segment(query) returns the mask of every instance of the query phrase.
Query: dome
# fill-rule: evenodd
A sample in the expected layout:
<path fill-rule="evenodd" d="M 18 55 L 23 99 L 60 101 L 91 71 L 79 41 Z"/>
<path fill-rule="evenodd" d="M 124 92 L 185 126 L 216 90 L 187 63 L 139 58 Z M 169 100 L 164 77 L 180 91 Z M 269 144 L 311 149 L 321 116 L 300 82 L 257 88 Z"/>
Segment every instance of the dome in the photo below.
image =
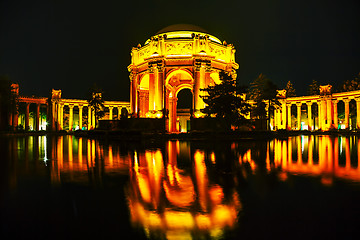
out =
<path fill-rule="evenodd" d="M 158 31 L 155 35 L 171 32 L 186 31 L 196 32 L 205 33 L 209 33 L 208 31 L 198 26 L 193 25 L 189 24 L 175 24 L 166 27 Z"/>
<path fill-rule="evenodd" d="M 208 31 L 200 27 L 194 25 L 188 24 L 174 24 L 176 25 L 171 25 L 164 28 L 158 31 L 153 37 L 157 37 L 160 35 L 166 35 L 167 40 L 168 39 L 189 39 L 193 38 L 194 34 L 207 35 L 211 41 L 215 42 L 219 44 L 222 44 L 220 40 L 214 36 L 210 34 L 209 33 Z M 148 39 L 145 43 L 146 46 L 150 41 L 150 39 Z"/>

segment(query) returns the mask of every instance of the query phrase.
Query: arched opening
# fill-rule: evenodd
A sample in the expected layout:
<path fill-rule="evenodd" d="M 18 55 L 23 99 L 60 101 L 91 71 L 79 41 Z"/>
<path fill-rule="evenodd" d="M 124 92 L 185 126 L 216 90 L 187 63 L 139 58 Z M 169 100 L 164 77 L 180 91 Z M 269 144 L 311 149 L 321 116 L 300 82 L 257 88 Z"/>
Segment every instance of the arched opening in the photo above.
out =
<path fill-rule="evenodd" d="M 193 99 L 191 90 L 186 88 L 180 90 L 177 95 L 177 116 L 178 130 L 181 132 L 188 132 L 190 129 L 190 118 L 192 111 L 192 99 Z"/>
<path fill-rule="evenodd" d="M 313 104 L 312 102 L 311 109 L 312 123 L 313 127 L 312 131 L 313 130 L 319 129 L 318 118 L 318 104 L 314 102 Z"/>
<path fill-rule="evenodd" d="M 139 116 L 142 117 L 146 117 L 146 113 L 148 113 L 149 109 L 149 74 L 145 74 L 141 79 L 140 83 L 139 98 Z"/>
<path fill-rule="evenodd" d="M 345 105 L 343 100 L 340 100 L 337 104 L 338 120 L 338 129 L 344 129 L 346 128 L 345 119 Z"/>
<path fill-rule="evenodd" d="M 187 71 L 183 69 L 178 69 L 169 73 L 166 78 L 166 107 L 168 111 L 168 127 L 167 129 L 171 132 L 185 132 L 190 130 L 190 119 L 191 111 L 193 104 L 193 100 L 192 89 L 194 80 L 192 75 Z"/>

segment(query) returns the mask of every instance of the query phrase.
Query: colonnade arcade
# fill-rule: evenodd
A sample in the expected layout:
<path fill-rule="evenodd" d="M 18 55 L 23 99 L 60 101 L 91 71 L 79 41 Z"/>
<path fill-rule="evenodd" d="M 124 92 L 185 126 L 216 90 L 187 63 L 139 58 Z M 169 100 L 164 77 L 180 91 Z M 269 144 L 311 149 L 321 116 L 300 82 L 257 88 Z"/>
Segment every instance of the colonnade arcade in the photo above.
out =
<path fill-rule="evenodd" d="M 275 110 L 270 122 L 272 130 L 280 129 L 299 130 L 319 130 L 342 129 L 351 129 L 355 128 L 360 129 L 360 91 L 356 91 L 336 93 L 331 93 L 331 85 L 326 85 L 324 86 L 320 86 L 320 95 L 284 98 L 280 99 L 280 106 Z M 350 104 L 353 100 L 354 104 L 356 111 L 356 125 L 355 122 L 351 125 Z M 283 90 L 279 92 L 279 97 L 284 96 L 285 92 Z M 293 120 L 292 116 L 297 116 Z"/>
<path fill-rule="evenodd" d="M 30 96 L 32 97 L 22 96 L 19 95 L 19 88 L 18 84 L 12 84 L 12 93 L 15 94 L 17 101 L 16 111 L 10 115 L 9 124 L 13 129 L 36 130 L 34 131 L 45 130 L 51 130 L 55 131 L 64 130 L 91 129 L 95 127 L 95 112 L 91 109 L 87 100 L 77 99 L 65 99 L 61 98 L 61 90 L 52 90 L 51 98 Z M 116 101 L 104 101 L 105 111 L 105 116 L 101 119 L 113 120 L 120 119 L 120 115 L 123 108 L 129 111 L 130 107 L 128 102 Z"/>
<path fill-rule="evenodd" d="M 54 90 L 53 88 L 52 93 L 51 103 L 52 107 L 52 122 L 53 130 L 74 130 L 81 129 L 79 130 L 87 129 L 87 130 L 95 128 L 95 112 L 90 106 L 87 100 L 73 99 L 61 99 L 61 90 Z M 101 119 L 114 120 L 120 119 L 121 109 L 125 108 L 129 110 L 129 102 L 113 101 L 104 101 L 105 111 L 105 116 Z M 65 113 L 69 117 L 65 118 Z"/>

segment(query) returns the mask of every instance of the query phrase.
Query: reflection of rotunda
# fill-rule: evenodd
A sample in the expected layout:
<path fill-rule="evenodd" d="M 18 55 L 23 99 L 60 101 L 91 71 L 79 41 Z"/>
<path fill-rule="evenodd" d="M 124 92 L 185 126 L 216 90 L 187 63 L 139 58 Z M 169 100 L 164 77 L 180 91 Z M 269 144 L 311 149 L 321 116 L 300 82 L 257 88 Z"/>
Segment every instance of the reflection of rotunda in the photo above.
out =
<path fill-rule="evenodd" d="M 222 42 L 217 38 L 209 34 L 205 30 L 195 26 L 179 24 L 170 26 L 163 29 L 146 41 L 144 46 L 139 46 L 132 49 L 131 56 L 131 63 L 128 68 L 131 82 L 130 89 L 130 102 L 132 114 L 138 117 L 145 118 L 157 118 L 162 117 L 164 111 L 168 114 L 168 131 L 172 132 L 185 131 L 189 128 L 190 115 L 196 118 L 202 116 L 200 110 L 206 106 L 200 96 L 204 94 L 199 91 L 207 86 L 219 82 L 219 71 L 224 70 L 234 75 L 238 65 L 235 61 L 235 50 L 233 45 Z M 178 98 L 181 102 L 185 97 L 189 98 L 188 106 L 181 106 L 182 110 L 178 106 Z"/>

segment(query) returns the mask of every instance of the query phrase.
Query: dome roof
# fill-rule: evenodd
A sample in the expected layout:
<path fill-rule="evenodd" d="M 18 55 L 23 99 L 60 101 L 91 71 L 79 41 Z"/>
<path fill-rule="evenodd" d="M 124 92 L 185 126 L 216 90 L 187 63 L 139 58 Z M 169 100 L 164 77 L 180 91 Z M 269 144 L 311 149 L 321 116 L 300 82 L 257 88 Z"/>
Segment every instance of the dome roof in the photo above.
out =
<path fill-rule="evenodd" d="M 220 44 L 222 44 L 220 40 L 214 36 L 210 34 L 209 33 L 208 31 L 200 27 L 194 25 L 188 24 L 174 24 L 176 25 L 171 25 L 160 30 L 152 37 L 156 37 L 160 35 L 166 35 L 167 40 L 168 39 L 189 39 L 193 38 L 193 33 L 204 35 L 207 35 L 211 41 L 216 42 Z M 145 43 L 146 46 L 150 41 L 150 39 L 148 39 Z"/>
<path fill-rule="evenodd" d="M 175 24 L 166 27 L 158 31 L 155 35 L 161 34 L 169 32 L 187 31 L 195 32 L 206 33 L 210 33 L 201 27 L 189 24 Z"/>

